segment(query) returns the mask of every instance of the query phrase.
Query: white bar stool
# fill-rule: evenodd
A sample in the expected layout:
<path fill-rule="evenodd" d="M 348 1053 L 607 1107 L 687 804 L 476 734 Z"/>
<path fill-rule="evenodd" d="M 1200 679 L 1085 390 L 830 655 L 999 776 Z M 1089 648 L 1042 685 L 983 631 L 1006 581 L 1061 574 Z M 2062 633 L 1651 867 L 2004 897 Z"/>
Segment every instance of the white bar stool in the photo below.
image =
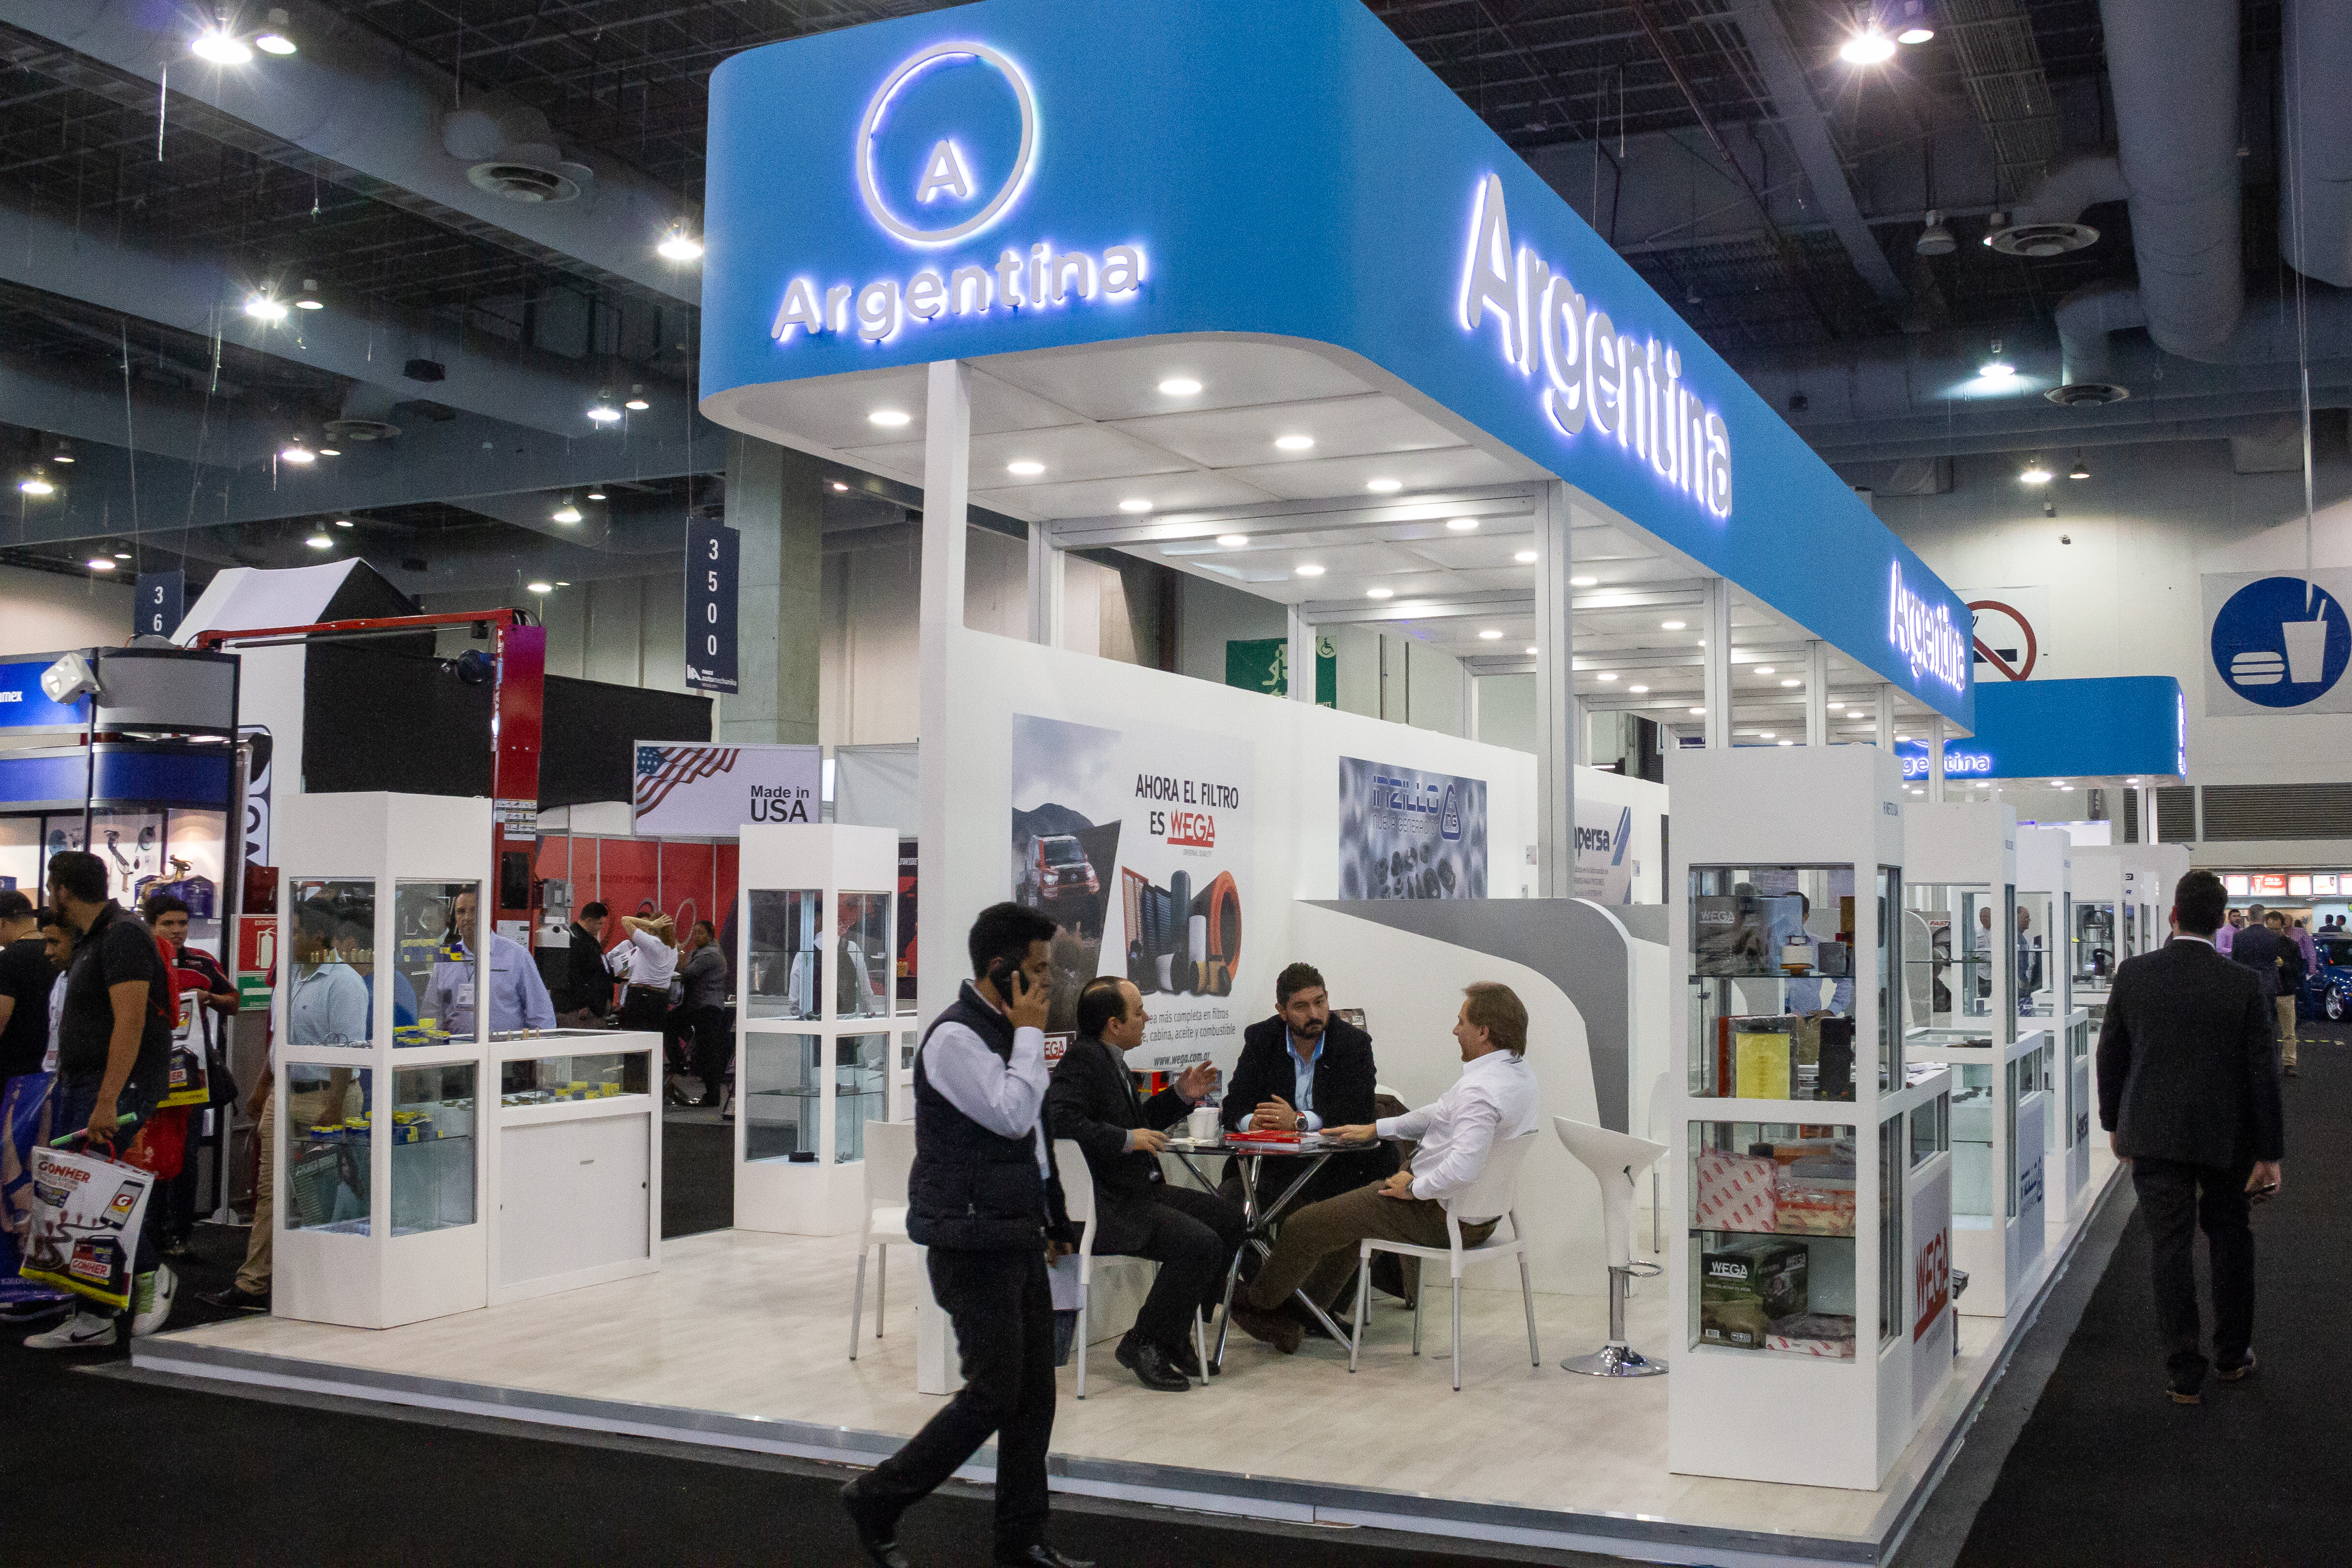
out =
<path fill-rule="evenodd" d="M 1599 1351 L 1563 1361 L 1562 1370 L 1602 1377 L 1634 1377 L 1664 1374 L 1667 1363 L 1643 1356 L 1626 1342 L 1625 1310 L 1627 1281 L 1638 1271 L 1647 1276 L 1657 1272 L 1654 1265 L 1637 1266 L 1632 1261 L 1630 1242 L 1636 1182 L 1640 1173 L 1669 1151 L 1664 1144 L 1555 1115 L 1552 1125 L 1566 1149 L 1590 1169 L 1601 1184 L 1610 1280 L 1609 1342 Z"/>

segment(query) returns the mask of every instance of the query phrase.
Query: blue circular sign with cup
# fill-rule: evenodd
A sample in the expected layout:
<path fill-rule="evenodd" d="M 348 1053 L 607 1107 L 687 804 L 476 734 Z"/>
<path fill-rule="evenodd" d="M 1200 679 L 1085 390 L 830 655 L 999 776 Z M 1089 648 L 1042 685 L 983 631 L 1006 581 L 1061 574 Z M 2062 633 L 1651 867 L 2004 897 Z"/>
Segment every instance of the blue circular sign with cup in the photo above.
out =
<path fill-rule="evenodd" d="M 2248 700 L 2271 708 L 2294 708 L 2316 700 L 2335 686 L 2352 661 L 2352 623 L 2340 601 L 2307 580 L 2293 576 L 2272 576 L 2246 584 L 2231 596 L 2216 616 L 2210 636 L 2213 664 L 2231 690 Z"/>

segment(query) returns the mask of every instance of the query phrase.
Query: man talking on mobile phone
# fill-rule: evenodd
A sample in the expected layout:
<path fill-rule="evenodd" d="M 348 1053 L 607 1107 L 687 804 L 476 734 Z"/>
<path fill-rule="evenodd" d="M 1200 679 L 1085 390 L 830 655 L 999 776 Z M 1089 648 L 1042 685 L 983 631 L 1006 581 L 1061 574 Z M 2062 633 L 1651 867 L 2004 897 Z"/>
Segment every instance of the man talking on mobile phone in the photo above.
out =
<path fill-rule="evenodd" d="M 967 939 L 974 977 L 929 1028 L 915 1058 L 916 1155 L 908 1184 L 908 1235 L 923 1247 L 933 1296 L 950 1317 L 960 1350 L 963 1388 L 895 1454 L 840 1493 L 867 1562 L 880 1568 L 911 1568 L 895 1536 L 898 1517 L 961 1467 L 992 1434 L 997 1438 L 994 1563 L 1004 1568 L 1092 1568 L 1055 1551 L 1044 1541 L 1048 1508 L 1046 1459 L 1057 1393 L 1047 1262 L 1069 1252 L 1074 1238 L 1040 1111 L 1050 1082 L 1044 1054 L 1054 921 L 1038 911 L 1007 901 L 982 911 Z"/>
<path fill-rule="evenodd" d="M 2176 934 L 2162 949 L 2124 962 L 2115 975 L 2096 1053 L 2100 1119 L 2117 1157 L 2127 1162 L 2150 1241 L 2154 1295 L 2167 1357 L 2168 1395 L 2175 1404 L 2197 1405 L 2209 1367 L 2224 1382 L 2237 1382 L 2253 1370 L 2253 1240 L 2249 1205 L 2274 1195 L 2282 1185 L 2283 1121 L 2279 1060 L 2271 1005 L 2253 972 L 2221 956 L 2212 944 L 2227 902 L 2219 877 L 2200 869 L 2179 879 L 2172 916 Z M 2194 1271 L 2194 1237 L 2201 1225 L 2209 1245 L 2215 1323 L 2211 1361 L 2204 1354 Z"/>

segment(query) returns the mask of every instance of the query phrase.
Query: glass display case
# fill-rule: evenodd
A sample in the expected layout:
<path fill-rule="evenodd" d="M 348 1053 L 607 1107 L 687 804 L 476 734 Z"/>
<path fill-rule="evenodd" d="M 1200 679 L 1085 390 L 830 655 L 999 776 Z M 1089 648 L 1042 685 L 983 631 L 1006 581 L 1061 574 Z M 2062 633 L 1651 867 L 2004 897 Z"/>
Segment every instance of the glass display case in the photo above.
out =
<path fill-rule="evenodd" d="M 393 987 L 394 1046 L 415 1049 L 473 1037 L 482 964 L 466 929 L 475 914 L 473 883 L 401 880 L 394 887 Z"/>
<path fill-rule="evenodd" d="M 1952 1031 L 1986 1046 L 2013 1038 L 2017 1024 L 2004 1003 L 2016 981 L 2015 962 L 2004 975 L 2000 957 L 2017 948 L 2018 908 L 2012 888 L 1912 881 L 1904 892 L 1906 1013 L 1912 1030 Z"/>
<path fill-rule="evenodd" d="M 1851 867 L 1695 868 L 1690 874 L 1692 973 L 1686 988 L 1690 1016 L 1689 1093 L 1697 1098 L 1853 1101 L 1857 1068 L 1853 872 Z M 1886 1054 L 1865 1039 L 1861 1071 L 1878 1073 Z M 1881 872 L 1874 897 L 1884 897 L 1889 872 Z"/>
<path fill-rule="evenodd" d="M 2113 900 L 2077 901 L 2073 905 L 2073 979 L 2077 985 L 2105 986 L 2121 958 L 2117 943 L 2116 906 Z"/>
<path fill-rule="evenodd" d="M 1852 1124 L 1694 1121 L 1688 1127 L 1689 1166 L 1686 1175 L 1690 1301 L 1688 1343 L 1728 1350 L 1852 1361 L 1855 1353 L 1856 1146 Z"/>
<path fill-rule="evenodd" d="M 865 1126 L 890 1116 L 895 1088 L 904 1101 L 914 1031 L 894 1025 L 899 842 L 892 830 L 825 825 L 749 825 L 741 837 L 739 1005 L 736 1222 L 739 1227 L 822 1235 L 854 1231 L 862 1217 Z"/>
<path fill-rule="evenodd" d="M 391 1221 L 394 1236 L 476 1223 L 478 1157 L 477 1133 L 478 1064 L 471 1061 L 432 1067 L 394 1068 L 392 1121 L 383 1131 L 391 1144 Z"/>
<path fill-rule="evenodd" d="M 284 1228 L 364 1236 L 371 1233 L 373 1173 L 371 1113 L 373 1075 L 370 1069 L 301 1064 L 288 1067 L 283 1079 L 289 1127 Z"/>
<path fill-rule="evenodd" d="M 2053 950 L 2063 942 L 2059 897 L 2050 892 L 2021 889 L 2016 895 L 2013 953 L 2015 971 L 2012 981 L 2021 1017 L 2052 1017 L 2061 1005 L 2061 962 Z"/>
<path fill-rule="evenodd" d="M 1998 1050 L 1942 1040 L 1911 1041 L 1915 1058 L 1948 1065 L 1952 1075 L 1948 1113 L 1953 1261 L 1969 1276 L 1969 1289 L 1958 1307 L 1964 1315 L 2001 1317 L 2032 1283 L 2045 1247 L 2047 1127 L 2059 1063 L 2058 1044 L 2046 1027 L 2023 1028 L 2017 1041 Z"/>

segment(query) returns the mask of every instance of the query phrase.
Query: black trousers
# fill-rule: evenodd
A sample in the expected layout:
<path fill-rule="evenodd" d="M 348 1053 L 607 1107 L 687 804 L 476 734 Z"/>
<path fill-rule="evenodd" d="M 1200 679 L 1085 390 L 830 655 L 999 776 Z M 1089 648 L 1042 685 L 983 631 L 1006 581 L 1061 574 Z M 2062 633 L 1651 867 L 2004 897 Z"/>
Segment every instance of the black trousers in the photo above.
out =
<path fill-rule="evenodd" d="M 1054 1358 L 1054 1312 L 1041 1243 L 1021 1251 L 957 1251 L 927 1248 L 927 1267 L 934 1297 L 950 1319 L 959 1345 L 964 1385 L 906 1445 L 856 1484 L 862 1496 L 894 1518 L 950 1478 L 993 1434 L 997 1439 L 995 1533 L 998 1557 L 1014 1557 L 1043 1542 L 1048 1510 L 1046 1459 L 1057 1393 Z"/>
<path fill-rule="evenodd" d="M 631 985 L 625 988 L 619 1015 L 620 1026 L 625 1030 L 652 1032 L 661 1032 L 668 1011 L 667 993 L 664 988 Z"/>
<path fill-rule="evenodd" d="M 2246 1187 L 2251 1164 L 2224 1168 L 2140 1157 L 2131 1166 L 2133 1184 L 2150 1238 L 2154 1295 L 2168 1370 L 2176 1388 L 2196 1390 L 2210 1364 L 2204 1353 L 2194 1269 L 2194 1236 L 2201 1226 L 2209 1247 L 2214 1313 L 2213 1360 L 2225 1366 L 2242 1363 L 2251 1344 L 2254 1302 L 2254 1249 Z"/>
<path fill-rule="evenodd" d="M 1194 1310 L 1215 1310 L 1222 1303 L 1225 1273 L 1245 1234 L 1240 1205 L 1196 1188 L 1157 1183 L 1147 1194 L 1105 1198 L 1097 1192 L 1100 1216 L 1094 1251 L 1099 1256 L 1131 1256 L 1155 1260 L 1161 1267 L 1135 1321 L 1139 1337 L 1171 1350 L 1189 1345 Z"/>
<path fill-rule="evenodd" d="M 694 1006 L 682 1004 L 668 1010 L 662 1027 L 667 1057 L 673 1065 L 690 1063 L 690 1072 L 704 1082 L 708 1103 L 717 1103 L 725 1074 L 732 1063 L 733 1040 L 724 1005 Z M 682 1045 L 688 1037 L 693 1040 L 690 1058 Z"/>

